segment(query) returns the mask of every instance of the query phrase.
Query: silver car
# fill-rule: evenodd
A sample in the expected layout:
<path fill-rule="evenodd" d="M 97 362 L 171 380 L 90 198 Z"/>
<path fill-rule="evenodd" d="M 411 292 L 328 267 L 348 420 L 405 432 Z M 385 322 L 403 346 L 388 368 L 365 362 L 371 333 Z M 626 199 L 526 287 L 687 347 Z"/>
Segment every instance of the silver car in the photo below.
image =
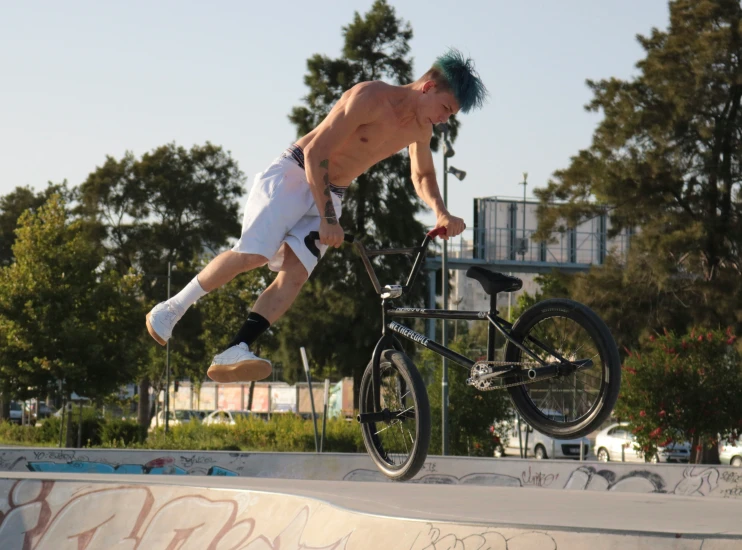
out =
<path fill-rule="evenodd" d="M 606 462 L 610 461 L 641 462 L 689 462 L 690 456 L 690 443 L 674 443 L 665 447 L 659 447 L 657 454 L 647 459 L 642 452 L 635 448 L 635 436 L 631 432 L 627 423 L 614 423 L 598 433 L 595 440 L 594 449 L 595 454 L 600 461 Z"/>

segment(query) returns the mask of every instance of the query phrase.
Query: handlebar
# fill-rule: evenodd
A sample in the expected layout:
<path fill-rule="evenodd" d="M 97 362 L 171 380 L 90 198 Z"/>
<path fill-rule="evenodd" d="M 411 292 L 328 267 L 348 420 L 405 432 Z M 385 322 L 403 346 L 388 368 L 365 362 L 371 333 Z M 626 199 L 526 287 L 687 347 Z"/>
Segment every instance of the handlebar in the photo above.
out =
<path fill-rule="evenodd" d="M 312 254 L 319 259 L 320 257 L 320 252 L 317 246 L 315 241 L 319 241 L 320 236 L 318 231 L 311 231 L 304 239 L 305 244 Z M 344 234 L 344 241 L 347 243 L 354 243 L 355 239 L 354 235 L 348 234 Z"/>
<path fill-rule="evenodd" d="M 355 235 L 347 234 L 343 235 L 345 243 L 352 243 L 358 251 L 365 266 L 377 294 L 382 294 L 383 290 L 379 282 L 369 256 L 373 256 L 387 254 L 417 254 L 415 261 L 407 281 L 403 288 L 404 293 L 408 292 L 415 280 L 422 266 L 426 255 L 429 242 L 439 236 L 444 236 L 448 233 L 446 227 L 439 227 L 433 229 L 427 233 L 421 245 L 418 247 L 406 249 L 392 249 L 367 251 L 361 241 L 355 239 Z M 310 231 L 304 239 L 305 244 L 315 257 L 320 258 L 320 252 L 316 243 L 320 238 L 319 231 Z"/>
<path fill-rule="evenodd" d="M 447 234 L 447 228 L 445 227 L 440 227 L 430 230 L 426 235 L 432 239 L 439 236 L 446 236 Z"/>

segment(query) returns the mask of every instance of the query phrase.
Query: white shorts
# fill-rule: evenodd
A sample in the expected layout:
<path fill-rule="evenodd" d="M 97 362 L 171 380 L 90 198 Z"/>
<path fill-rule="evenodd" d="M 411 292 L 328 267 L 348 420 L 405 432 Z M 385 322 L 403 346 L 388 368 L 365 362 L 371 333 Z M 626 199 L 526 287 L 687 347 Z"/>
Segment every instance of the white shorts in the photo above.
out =
<path fill-rule="evenodd" d="M 320 260 L 306 246 L 304 240 L 310 231 L 319 231 L 320 217 L 304 171 L 294 160 L 284 157 L 279 157 L 263 172 L 256 175 L 245 206 L 241 237 L 231 250 L 241 253 L 257 254 L 267 258 L 269 268 L 274 271 L 280 271 L 284 258 L 284 245 L 289 245 L 306 270 L 309 276 Z M 342 211 L 342 200 L 334 193 L 330 193 L 338 219 Z M 316 243 L 322 257 L 328 246 Z"/>

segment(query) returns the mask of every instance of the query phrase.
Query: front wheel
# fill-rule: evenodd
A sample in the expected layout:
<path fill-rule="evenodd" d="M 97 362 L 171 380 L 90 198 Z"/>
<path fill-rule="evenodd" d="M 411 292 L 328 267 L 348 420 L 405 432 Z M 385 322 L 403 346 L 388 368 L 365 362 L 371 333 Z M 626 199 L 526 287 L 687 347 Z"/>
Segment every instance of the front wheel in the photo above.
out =
<path fill-rule="evenodd" d="M 402 352 L 390 349 L 382 352 L 380 359 L 380 397 L 382 410 L 389 410 L 388 420 L 365 423 L 361 424 L 364 443 L 369 454 L 379 469 L 392 480 L 403 481 L 414 477 L 422 467 L 426 459 L 430 440 L 431 423 L 428 396 L 423 380 L 413 362 Z M 368 364 L 361 381 L 359 407 L 361 414 L 381 411 L 374 411 L 372 363 Z"/>
<path fill-rule="evenodd" d="M 512 327 L 511 336 L 547 365 L 565 361 L 591 365 L 568 374 L 508 388 L 513 403 L 525 422 L 541 433 L 555 438 L 572 439 L 587 435 L 599 427 L 611 413 L 617 399 L 620 387 L 621 367 L 617 346 L 607 326 L 591 309 L 575 301 L 564 299 L 549 299 L 536 304 L 524 312 Z M 507 343 L 504 360 L 515 363 L 534 362 L 533 358 L 511 342 Z"/>

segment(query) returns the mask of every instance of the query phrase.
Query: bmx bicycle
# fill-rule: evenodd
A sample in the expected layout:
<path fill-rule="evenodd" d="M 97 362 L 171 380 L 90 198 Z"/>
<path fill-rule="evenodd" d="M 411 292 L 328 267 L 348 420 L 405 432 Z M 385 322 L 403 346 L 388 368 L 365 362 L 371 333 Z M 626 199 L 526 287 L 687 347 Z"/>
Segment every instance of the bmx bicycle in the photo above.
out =
<path fill-rule="evenodd" d="M 523 286 L 520 279 L 475 266 L 468 268 L 466 276 L 479 282 L 490 299 L 489 311 L 466 311 L 392 307 L 389 302 L 410 292 L 423 265 L 429 244 L 435 237 L 445 234 L 445 228 L 437 228 L 427 233 L 421 245 L 413 248 L 366 250 L 362 243 L 351 235 L 345 235 L 345 241 L 353 244 L 365 266 L 375 290 L 382 300 L 382 334 L 361 379 L 358 417 L 367 451 L 381 472 L 392 480 L 403 481 L 415 477 L 425 462 L 430 441 L 431 423 L 430 407 L 425 383 L 413 362 L 404 352 L 397 336 L 405 337 L 468 370 L 467 384 L 480 391 L 507 390 L 515 409 L 530 426 L 548 436 L 564 439 L 583 437 L 596 429 L 611 414 L 619 393 L 621 369 L 617 346 L 608 328 L 598 315 L 586 306 L 570 299 L 546 299 L 531 306 L 512 324 L 498 315 L 496 299 L 498 293 L 517 291 Z M 487 360 L 474 361 L 397 322 L 393 318 L 410 318 L 482 321 L 488 323 Z M 389 254 L 404 254 L 416 257 L 405 285 L 380 285 L 370 258 Z M 503 360 L 495 360 L 495 342 L 498 332 L 505 340 Z M 311 232 L 305 239 L 306 246 L 319 257 L 315 241 L 319 239 L 319 232 Z"/>

